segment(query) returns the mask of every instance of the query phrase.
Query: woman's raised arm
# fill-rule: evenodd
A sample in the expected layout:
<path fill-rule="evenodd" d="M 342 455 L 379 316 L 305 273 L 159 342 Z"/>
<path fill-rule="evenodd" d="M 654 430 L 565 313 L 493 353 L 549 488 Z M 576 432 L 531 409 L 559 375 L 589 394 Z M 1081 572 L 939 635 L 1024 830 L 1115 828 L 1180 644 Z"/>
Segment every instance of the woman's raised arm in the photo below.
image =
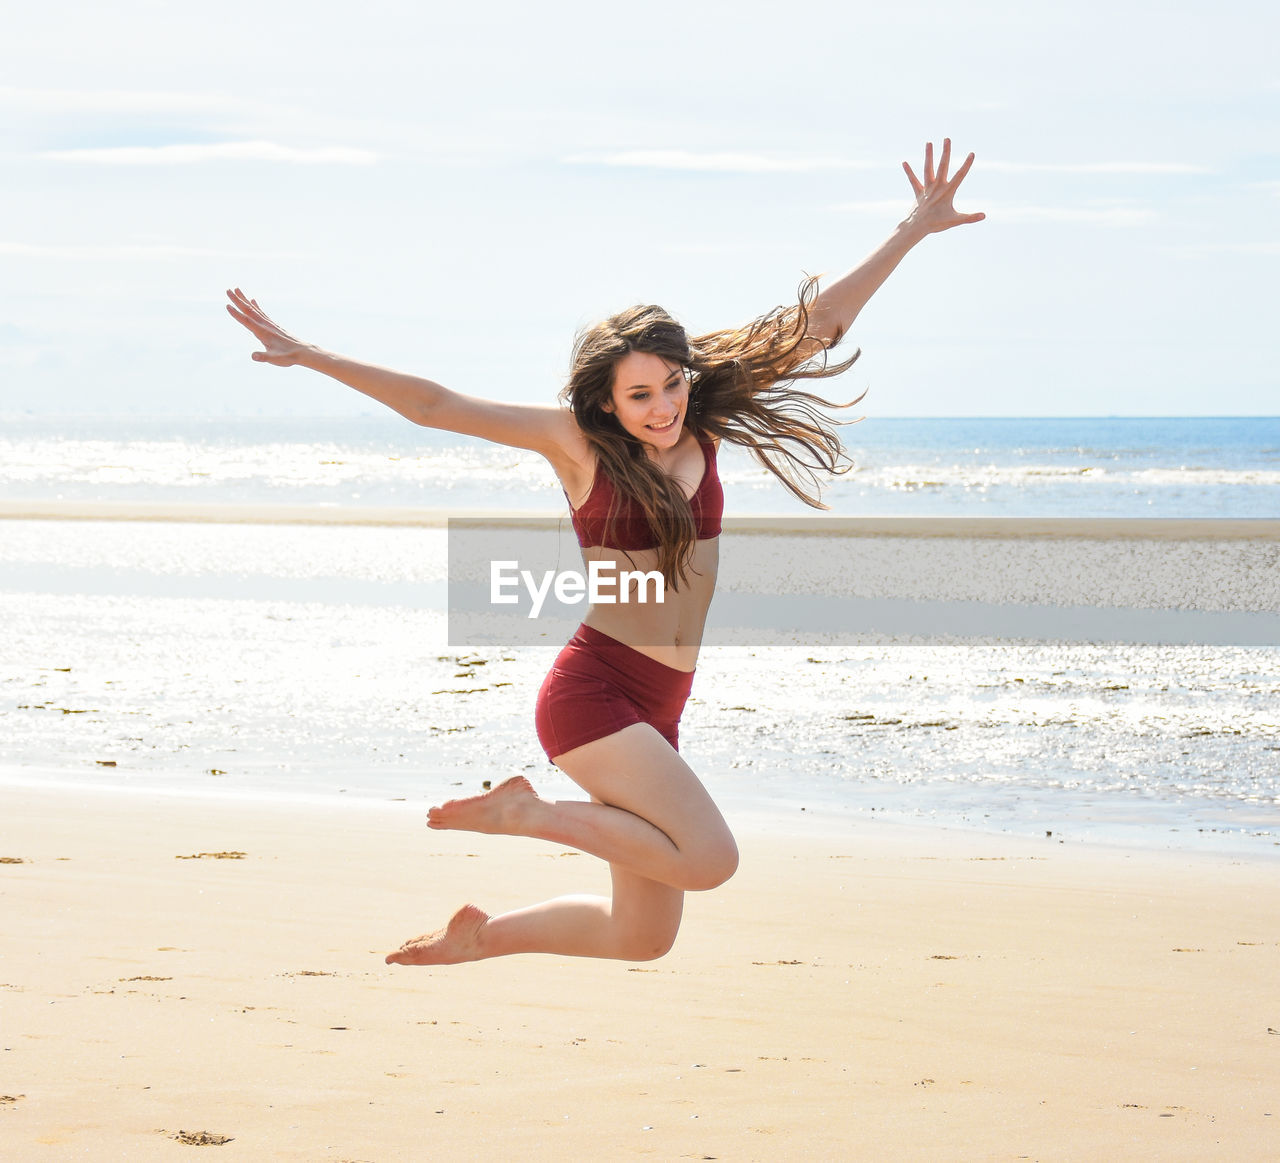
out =
<path fill-rule="evenodd" d="M 940 160 L 935 172 L 932 142 L 926 145 L 923 179 L 918 178 L 909 163 L 902 163 L 915 197 L 916 205 L 885 242 L 865 260 L 820 293 L 810 311 L 809 335 L 830 347 L 841 339 L 866 304 L 911 249 L 927 235 L 985 219 L 984 213 L 961 213 L 955 210 L 952 200 L 975 160 L 971 152 L 953 176 L 948 176 L 951 154 L 951 139 L 944 139 Z"/>
<path fill-rule="evenodd" d="M 351 387 L 389 407 L 419 425 L 451 431 L 541 453 L 558 466 L 567 460 L 580 460 L 584 442 L 570 411 L 559 407 L 501 403 L 463 395 L 430 380 L 343 357 L 298 340 L 269 318 L 257 303 L 238 288 L 228 292 L 227 312 L 257 338 L 264 350 L 252 352 L 252 359 L 277 366 L 300 366 L 317 371 Z"/>

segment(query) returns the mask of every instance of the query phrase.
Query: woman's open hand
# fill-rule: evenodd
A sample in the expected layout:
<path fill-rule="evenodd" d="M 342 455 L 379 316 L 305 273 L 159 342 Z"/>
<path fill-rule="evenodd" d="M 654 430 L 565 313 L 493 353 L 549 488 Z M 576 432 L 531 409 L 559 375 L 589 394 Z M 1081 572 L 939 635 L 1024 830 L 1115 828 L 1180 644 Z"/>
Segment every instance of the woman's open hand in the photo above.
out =
<path fill-rule="evenodd" d="M 250 331 L 263 346 L 264 350 L 252 352 L 251 357 L 255 361 L 268 363 L 278 366 L 291 366 L 299 362 L 299 357 L 309 346 L 290 335 L 268 317 L 261 309 L 256 301 L 246 296 L 240 289 L 226 291 L 230 302 L 226 305 L 230 315 Z"/>
<path fill-rule="evenodd" d="M 903 166 L 916 198 L 916 205 L 906 221 L 927 233 L 939 232 L 960 225 L 982 221 L 986 215 L 982 213 L 961 214 L 953 206 L 954 195 L 970 169 L 975 155 L 970 153 L 952 178 L 948 178 L 952 142 L 945 138 L 939 164 L 935 173 L 932 142 L 926 144 L 923 181 L 917 177 L 909 163 L 904 162 Z"/>

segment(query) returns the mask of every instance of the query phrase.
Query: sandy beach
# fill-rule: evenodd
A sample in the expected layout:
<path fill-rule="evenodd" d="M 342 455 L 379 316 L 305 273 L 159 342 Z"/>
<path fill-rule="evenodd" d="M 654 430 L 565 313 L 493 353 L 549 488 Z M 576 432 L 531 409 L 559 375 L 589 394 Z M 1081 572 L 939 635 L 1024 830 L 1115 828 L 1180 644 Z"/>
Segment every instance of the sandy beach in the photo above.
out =
<path fill-rule="evenodd" d="M 0 791 L 0 885 L 5 921 L 0 960 L 0 1136 L 10 1159 L 187 1159 L 189 1142 L 219 1142 L 217 1158 L 370 1160 L 531 1158 L 782 1159 L 1273 1159 L 1280 1150 L 1280 880 L 1274 860 L 1120 850 L 968 832 L 834 821 L 802 812 L 737 820 L 744 857 L 739 875 L 718 892 L 690 897 L 681 938 L 667 959 L 638 965 L 531 956 L 427 971 L 384 966 L 381 954 L 470 899 L 493 911 L 558 893 L 604 889 L 601 866 L 538 842 L 428 832 L 407 805 L 362 803 L 345 807 L 9 788 Z"/>
<path fill-rule="evenodd" d="M 384 528 L 383 511 L 317 516 L 333 528 L 302 527 L 294 511 L 82 510 L 49 508 L 6 523 L 0 827 L 0 1156 L 27 1159 L 186 1159 L 193 1145 L 244 1160 L 720 1159 L 725 1160 L 1265 1160 L 1280 1157 L 1280 856 L 1275 829 L 1274 649 L 1276 522 L 853 525 L 803 554 L 761 525 L 727 551 L 717 616 L 731 624 L 739 592 L 732 556 L 804 563 L 773 595 L 905 614 L 906 630 L 855 635 L 850 646 L 709 647 L 686 721 L 687 751 L 739 833 L 743 867 L 722 890 L 689 897 L 681 939 L 664 960 L 636 965 L 530 956 L 426 971 L 385 966 L 382 955 L 472 901 L 493 913 L 564 893 L 608 891 L 597 861 L 535 842 L 427 831 L 424 805 L 522 770 L 551 796 L 570 792 L 535 748 L 528 706 L 549 658 L 545 649 L 461 651 L 445 646 L 443 528 Z M 1033 605 L 1059 641 L 933 632 L 922 620 L 940 595 L 956 607 Z M 1190 639 L 1065 640 L 1084 604 L 1136 621 L 1145 610 L 1193 625 Z M 1204 646 L 1211 619 L 1241 619 L 1243 645 Z"/>

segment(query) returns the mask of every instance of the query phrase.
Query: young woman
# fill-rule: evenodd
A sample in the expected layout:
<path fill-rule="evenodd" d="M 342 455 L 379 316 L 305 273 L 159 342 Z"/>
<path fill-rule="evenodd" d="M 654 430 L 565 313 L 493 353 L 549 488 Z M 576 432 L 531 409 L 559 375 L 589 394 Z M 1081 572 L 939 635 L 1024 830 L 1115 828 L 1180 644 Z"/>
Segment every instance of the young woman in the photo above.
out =
<path fill-rule="evenodd" d="M 610 863 L 612 898 L 569 896 L 493 917 L 467 904 L 441 930 L 408 940 L 385 960 L 400 964 L 448 964 L 528 951 L 645 961 L 668 952 L 679 928 L 685 891 L 712 889 L 733 875 L 739 858 L 733 836 L 703 785 L 678 752 L 677 725 L 690 688 L 715 579 L 723 497 L 715 465 L 720 440 L 744 445 L 796 495 L 817 506 L 815 473 L 844 471 L 841 444 L 819 409 L 827 402 L 793 386 L 796 380 L 835 375 L 854 361 L 830 365 L 826 356 L 902 258 L 927 235 L 984 218 L 955 211 L 952 199 L 974 161 L 971 153 L 952 177 L 948 139 L 935 169 L 932 144 L 927 146 L 922 178 L 904 163 L 916 205 L 885 243 L 857 267 L 822 291 L 809 279 L 796 306 L 768 314 L 745 328 L 692 338 L 658 307 L 630 308 L 578 337 L 563 407 L 504 404 L 468 397 L 426 380 L 344 358 L 294 339 L 237 289 L 227 310 L 264 345 L 251 358 L 280 366 L 301 365 L 337 379 L 421 424 L 538 452 L 548 460 L 564 487 L 585 559 L 616 563 L 618 569 L 661 570 L 667 582 L 664 602 L 594 605 L 546 678 L 537 700 L 537 731 L 548 757 L 590 796 L 590 801 L 544 801 L 524 777 L 512 778 L 484 795 L 448 802 L 429 811 L 429 827 L 536 837 L 581 850 Z"/>

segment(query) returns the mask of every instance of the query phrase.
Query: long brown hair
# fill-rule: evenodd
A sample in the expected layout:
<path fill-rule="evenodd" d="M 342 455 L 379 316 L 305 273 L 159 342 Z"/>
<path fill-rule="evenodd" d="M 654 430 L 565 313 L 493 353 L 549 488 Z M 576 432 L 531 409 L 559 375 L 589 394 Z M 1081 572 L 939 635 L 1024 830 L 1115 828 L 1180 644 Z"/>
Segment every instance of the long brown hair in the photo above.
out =
<path fill-rule="evenodd" d="M 712 436 L 747 448 L 795 497 L 820 509 L 818 472 L 837 476 L 852 467 L 825 409 L 850 407 L 863 397 L 841 405 L 794 386 L 796 381 L 832 377 L 849 369 L 860 353 L 834 364 L 827 362 L 827 346 L 807 335 L 810 311 L 817 294 L 817 278 L 809 278 L 801 285 L 796 305 L 775 309 L 742 328 L 718 331 L 691 338 L 665 310 L 654 305 L 632 307 L 579 334 L 574 345 L 569 379 L 561 394 L 598 458 L 597 472 L 605 471 L 618 497 L 629 497 L 639 505 L 658 539 L 658 566 L 674 590 L 683 579 L 697 538 L 689 502 L 676 482 L 647 456 L 643 443 L 625 431 L 611 410 L 616 364 L 631 351 L 649 353 L 688 369 L 691 379 L 685 422 L 701 440 Z M 609 527 L 618 514 L 610 512 Z"/>

